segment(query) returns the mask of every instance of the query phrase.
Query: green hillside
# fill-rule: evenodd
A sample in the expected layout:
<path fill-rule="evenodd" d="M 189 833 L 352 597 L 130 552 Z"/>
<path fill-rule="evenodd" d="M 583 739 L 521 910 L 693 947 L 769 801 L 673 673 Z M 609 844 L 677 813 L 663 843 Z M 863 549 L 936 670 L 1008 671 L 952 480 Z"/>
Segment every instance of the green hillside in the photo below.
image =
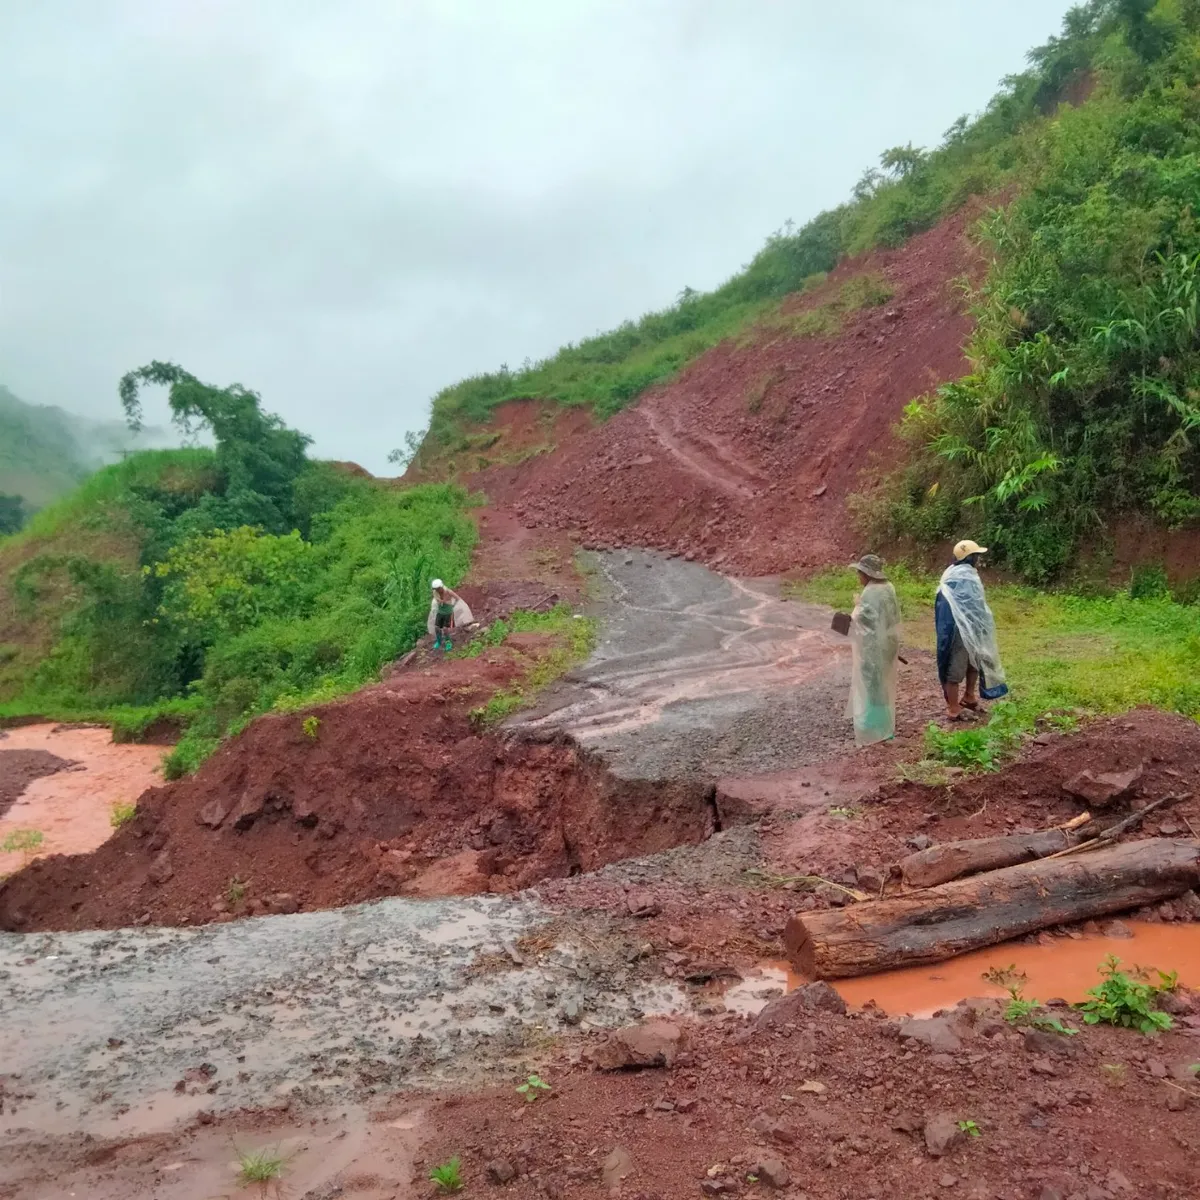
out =
<path fill-rule="evenodd" d="M 751 263 L 712 293 L 682 292 L 676 305 L 580 342 L 520 371 L 501 370 L 455 383 L 435 396 L 419 466 L 471 445 L 471 430 L 507 399 L 531 398 L 592 407 L 602 418 L 618 410 L 728 336 L 753 337 L 753 325 L 848 254 L 901 243 L 978 195 L 1005 202 L 977 230 L 992 267 L 973 299 L 979 329 L 968 348 L 973 374 L 913 407 L 904 428 L 912 459 L 880 489 L 857 500 L 860 523 L 879 542 L 942 540 L 967 520 L 1012 567 L 1033 580 L 1049 580 L 1068 566 L 1077 547 L 1123 513 L 1144 513 L 1171 527 L 1200 520 L 1200 460 L 1194 445 L 1200 426 L 1200 230 L 1195 213 L 1200 191 L 1200 0 L 1091 0 L 1069 12 L 1061 35 L 1028 54 L 1028 69 L 1007 79 L 981 116 L 956 120 L 937 148 L 896 147 L 885 152 L 842 206 L 772 236 Z"/>
<path fill-rule="evenodd" d="M 124 378 L 120 390 L 132 426 L 140 424 L 139 388 L 146 384 L 166 386 L 176 423 L 212 436 L 215 448 L 140 452 L 94 473 L 75 491 L 35 515 L 21 533 L 0 541 L 0 715 L 34 714 L 107 720 L 128 737 L 164 715 L 188 727 L 167 765 L 172 774 L 192 769 L 229 733 L 268 709 L 294 707 L 357 687 L 423 633 L 430 577 L 456 582 L 466 570 L 476 534 L 461 491 L 441 484 L 398 490 L 308 459 L 308 438 L 261 410 L 259 396 L 239 387 L 215 388 L 168 364 L 155 363 Z"/>
<path fill-rule="evenodd" d="M 69 425 L 69 418 L 62 410 L 26 404 L 4 387 L 0 385 L 0 492 L 23 496 L 28 507 L 38 508 L 77 485 L 89 469 Z"/>

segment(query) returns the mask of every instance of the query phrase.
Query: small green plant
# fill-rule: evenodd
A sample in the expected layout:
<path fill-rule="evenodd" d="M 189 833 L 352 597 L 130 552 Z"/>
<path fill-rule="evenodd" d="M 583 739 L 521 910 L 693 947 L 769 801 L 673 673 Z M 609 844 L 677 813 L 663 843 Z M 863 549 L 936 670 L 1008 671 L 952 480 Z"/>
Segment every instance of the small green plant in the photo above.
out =
<path fill-rule="evenodd" d="M 462 1175 L 460 1158 L 456 1155 L 446 1163 L 435 1167 L 430 1172 L 429 1178 L 436 1186 L 439 1192 L 444 1193 L 457 1192 L 463 1189 L 465 1182 Z"/>
<path fill-rule="evenodd" d="M 999 765 L 987 728 L 981 727 L 950 731 L 943 730 L 937 724 L 930 722 L 925 733 L 925 747 L 928 758 L 967 771 L 996 771 Z"/>
<path fill-rule="evenodd" d="M 110 824 L 114 829 L 118 829 L 133 820 L 136 815 L 137 809 L 136 802 L 117 802 L 112 807 L 110 813 Z"/>
<path fill-rule="evenodd" d="M 253 1151 L 237 1150 L 239 1179 L 245 1187 L 256 1183 L 263 1187 L 281 1178 L 285 1161 L 278 1148 L 272 1149 L 263 1147 Z"/>
<path fill-rule="evenodd" d="M 1078 1030 L 1065 1025 L 1058 1017 L 1040 1016 L 1030 1020 L 1030 1024 L 1033 1028 L 1066 1036 L 1077 1036 Z"/>
<path fill-rule="evenodd" d="M 26 864 L 34 856 L 45 840 L 43 832 L 35 829 L 18 829 L 11 832 L 0 845 L 0 851 L 7 853 L 21 853 Z"/>
<path fill-rule="evenodd" d="M 1092 1025 L 1103 1023 L 1136 1029 L 1146 1035 L 1171 1029 L 1173 1022 L 1169 1014 L 1156 1009 L 1155 1000 L 1160 993 L 1171 990 L 1175 985 L 1176 975 L 1158 972 L 1159 984 L 1152 984 L 1120 970 L 1120 960 L 1110 954 L 1098 969 L 1102 977 L 1102 982 L 1087 992 L 1089 998 L 1079 1006 L 1085 1022 Z"/>
<path fill-rule="evenodd" d="M 321 723 L 320 718 L 314 715 L 309 715 L 302 720 L 302 730 L 305 737 L 311 741 L 317 740 Z"/>
<path fill-rule="evenodd" d="M 957 1122 L 959 1130 L 969 1137 L 977 1138 L 982 1136 L 980 1128 L 974 1120 L 968 1119 L 964 1119 Z"/>
<path fill-rule="evenodd" d="M 225 899 L 231 907 L 238 907 L 244 902 L 248 883 L 236 875 L 230 879 L 225 892 Z"/>
<path fill-rule="evenodd" d="M 1005 988 L 1009 995 L 1009 1000 L 1003 1014 L 1004 1020 L 1015 1025 L 1024 1025 L 1073 1037 L 1078 1031 L 1066 1026 L 1056 1017 L 1044 1015 L 1034 1016 L 1043 1007 L 1038 1000 L 1024 997 L 1024 989 L 1029 979 L 1012 964 L 1006 968 L 994 967 L 983 973 L 982 978 L 995 985 Z"/>
<path fill-rule="evenodd" d="M 856 819 L 862 816 L 863 811 L 861 807 L 855 806 L 835 806 L 829 808 L 828 812 L 830 816 L 841 819 L 850 820 Z"/>
<path fill-rule="evenodd" d="M 542 1092 L 550 1092 L 551 1088 L 548 1083 L 535 1074 L 530 1074 L 525 1082 L 516 1088 L 517 1093 L 522 1095 L 526 1101 L 531 1103 L 536 1101 Z"/>

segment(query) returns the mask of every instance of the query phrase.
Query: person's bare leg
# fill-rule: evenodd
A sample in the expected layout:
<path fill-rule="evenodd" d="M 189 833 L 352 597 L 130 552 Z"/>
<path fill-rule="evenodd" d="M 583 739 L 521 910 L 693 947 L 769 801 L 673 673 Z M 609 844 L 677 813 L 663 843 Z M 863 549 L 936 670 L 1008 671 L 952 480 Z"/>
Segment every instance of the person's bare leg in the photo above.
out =
<path fill-rule="evenodd" d="M 962 701 L 965 706 L 972 709 L 978 708 L 979 698 L 978 694 L 979 672 L 975 667 L 968 667 L 965 682 L 965 693 Z"/>
<path fill-rule="evenodd" d="M 957 719 L 961 714 L 961 708 L 959 700 L 959 695 L 960 685 L 956 683 L 948 683 L 944 685 L 944 692 L 947 704 L 947 714 L 950 719 Z"/>

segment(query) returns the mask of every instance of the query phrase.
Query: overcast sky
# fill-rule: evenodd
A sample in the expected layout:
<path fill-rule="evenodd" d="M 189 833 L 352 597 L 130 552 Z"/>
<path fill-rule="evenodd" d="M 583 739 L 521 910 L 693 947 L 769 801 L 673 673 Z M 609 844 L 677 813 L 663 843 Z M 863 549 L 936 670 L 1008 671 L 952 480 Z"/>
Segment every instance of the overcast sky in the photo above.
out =
<path fill-rule="evenodd" d="M 0 380 L 22 397 L 99 417 L 117 415 L 117 377 L 152 358 L 174 360 L 207 381 L 255 387 L 267 407 L 315 437 L 316 453 L 386 470 L 385 453 L 423 423 L 432 394 L 465 375 L 546 355 L 562 344 L 671 302 L 685 285 L 706 290 L 738 270 L 774 228 L 838 203 L 884 148 L 909 141 L 932 146 L 958 115 L 982 108 L 1003 76 L 1023 68 L 1025 51 L 1057 32 L 1070 0 L 864 0 L 843 4 L 787 0 L 0 0 Z"/>

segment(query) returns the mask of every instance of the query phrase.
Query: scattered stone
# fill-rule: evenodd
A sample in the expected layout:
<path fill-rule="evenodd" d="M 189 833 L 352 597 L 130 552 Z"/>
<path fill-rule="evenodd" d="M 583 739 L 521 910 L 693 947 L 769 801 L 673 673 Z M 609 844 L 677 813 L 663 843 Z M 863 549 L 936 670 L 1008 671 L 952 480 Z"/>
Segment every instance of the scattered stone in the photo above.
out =
<path fill-rule="evenodd" d="M 961 1049 L 963 1044 L 956 1023 L 946 1016 L 921 1019 L 908 1018 L 901 1021 L 899 1027 L 899 1035 L 902 1040 L 921 1043 L 930 1046 L 934 1051 L 942 1053 L 952 1053 Z"/>
<path fill-rule="evenodd" d="M 574 997 L 570 997 L 564 1000 L 560 1008 L 561 1017 L 566 1024 L 575 1025 L 580 1022 L 582 1015 L 582 1007 L 580 1001 Z"/>
<path fill-rule="evenodd" d="M 893 1122 L 891 1127 L 893 1131 L 911 1134 L 921 1131 L 923 1127 L 923 1123 L 920 1117 L 912 1113 L 901 1113 Z"/>
<path fill-rule="evenodd" d="M 497 1159 L 486 1164 L 485 1173 L 489 1181 L 495 1184 L 505 1184 L 516 1178 L 517 1172 L 512 1163 L 507 1160 Z"/>
<path fill-rule="evenodd" d="M 790 1145 L 795 1143 L 796 1139 L 795 1133 L 787 1124 L 771 1114 L 764 1112 L 755 1117 L 750 1124 L 750 1129 L 763 1137 L 783 1145 Z"/>
<path fill-rule="evenodd" d="M 675 1101 L 675 1107 L 678 1112 L 685 1114 L 693 1112 L 696 1109 L 698 1102 L 695 1097 L 686 1097 Z"/>
<path fill-rule="evenodd" d="M 1056 1069 L 1049 1059 L 1042 1057 L 1034 1060 L 1031 1065 L 1031 1069 L 1034 1073 L 1049 1076 L 1055 1076 L 1057 1073 Z"/>
<path fill-rule="evenodd" d="M 675 1060 L 681 1036 L 680 1026 L 669 1022 L 651 1022 L 618 1030 L 610 1034 L 603 1043 L 593 1049 L 590 1059 L 599 1070 L 617 1070 L 670 1067 Z"/>
<path fill-rule="evenodd" d="M 927 1151 L 932 1157 L 943 1157 L 956 1145 L 963 1140 L 964 1135 L 955 1117 L 949 1114 L 943 1113 L 930 1118 L 925 1123 L 923 1133 Z"/>
<path fill-rule="evenodd" d="M 270 898 L 269 905 L 272 912 L 280 914 L 291 914 L 298 911 L 299 905 L 294 895 L 287 893 L 277 893 Z"/>
<path fill-rule="evenodd" d="M 1130 796 L 1134 793 L 1144 774 L 1144 764 L 1140 763 L 1126 771 L 1105 773 L 1097 775 L 1085 770 L 1063 783 L 1064 790 L 1095 808 L 1107 808 Z"/>
<path fill-rule="evenodd" d="M 847 1010 L 846 1002 L 834 988 L 825 981 L 818 981 L 798 988 L 769 1002 L 756 1018 L 755 1028 L 766 1029 L 785 1024 L 802 1022 L 809 1014 L 821 1011 L 844 1015 Z"/>
<path fill-rule="evenodd" d="M 629 1152 L 622 1147 L 618 1146 L 613 1149 L 603 1162 L 601 1170 L 602 1182 L 607 1191 L 613 1192 L 617 1190 L 622 1180 L 633 1172 L 633 1164 Z"/>
<path fill-rule="evenodd" d="M 1103 935 L 1109 938 L 1120 939 L 1132 939 L 1134 935 L 1131 929 L 1123 922 L 1119 920 L 1113 920 L 1103 927 Z"/>
<path fill-rule="evenodd" d="M 802 1093 L 806 1093 L 820 1095 L 825 1093 L 828 1089 L 826 1085 L 816 1080 L 807 1080 L 797 1089 Z"/>
<path fill-rule="evenodd" d="M 1173 1088 L 1168 1090 L 1166 1105 L 1168 1111 L 1179 1112 L 1186 1110 L 1188 1107 L 1190 1098 L 1187 1092 Z"/>
<path fill-rule="evenodd" d="M 942 1188 L 952 1188 L 957 1182 L 957 1178 L 954 1174 L 946 1173 L 939 1178 L 939 1183 Z"/>
<path fill-rule="evenodd" d="M 929 849 L 934 843 L 933 839 L 927 835 L 923 834 L 916 834 L 908 839 L 908 845 L 919 851 Z"/>
<path fill-rule="evenodd" d="M 856 884 L 861 890 L 873 895 L 878 895 L 883 889 L 890 875 L 888 871 L 875 867 L 859 867 L 856 871 Z"/>
<path fill-rule="evenodd" d="M 754 1173 L 760 1181 L 775 1189 L 784 1189 L 790 1184 L 790 1174 L 785 1164 L 777 1158 L 770 1157 L 761 1158 L 755 1168 Z"/>
<path fill-rule="evenodd" d="M 652 893 L 646 890 L 635 890 L 628 893 L 626 903 L 630 915 L 636 918 L 648 918 L 658 915 L 661 911 L 661 906 L 655 899 Z"/>
<path fill-rule="evenodd" d="M 670 944 L 677 947 L 687 946 L 689 939 L 688 934 L 680 926 L 671 926 L 668 930 L 667 935 L 667 939 Z"/>
<path fill-rule="evenodd" d="M 1070 1036 L 1036 1029 L 1027 1028 L 1023 1032 L 1024 1045 L 1027 1052 L 1042 1057 L 1049 1055 L 1061 1057 L 1073 1057 L 1077 1052 Z"/>
<path fill-rule="evenodd" d="M 157 885 L 165 884 L 173 877 L 174 871 L 168 851 L 162 850 L 152 862 L 148 870 L 147 875 L 150 881 Z"/>

